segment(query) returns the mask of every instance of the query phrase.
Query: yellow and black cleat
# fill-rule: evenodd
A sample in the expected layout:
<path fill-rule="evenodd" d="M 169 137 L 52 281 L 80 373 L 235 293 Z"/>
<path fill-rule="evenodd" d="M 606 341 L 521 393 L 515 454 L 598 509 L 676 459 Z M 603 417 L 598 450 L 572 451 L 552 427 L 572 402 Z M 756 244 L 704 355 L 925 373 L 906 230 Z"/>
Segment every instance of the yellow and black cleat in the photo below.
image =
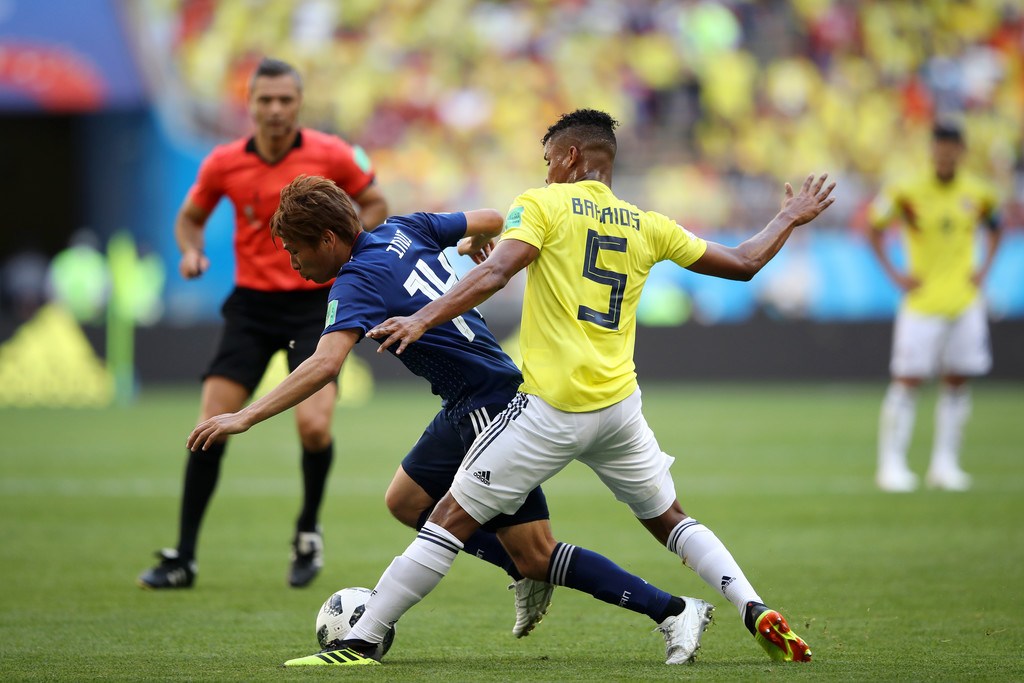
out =
<path fill-rule="evenodd" d="M 286 667 L 307 666 L 377 666 L 381 663 L 373 658 L 362 654 L 352 649 L 347 648 L 343 649 L 323 651 L 319 653 L 286 661 L 282 666 Z"/>

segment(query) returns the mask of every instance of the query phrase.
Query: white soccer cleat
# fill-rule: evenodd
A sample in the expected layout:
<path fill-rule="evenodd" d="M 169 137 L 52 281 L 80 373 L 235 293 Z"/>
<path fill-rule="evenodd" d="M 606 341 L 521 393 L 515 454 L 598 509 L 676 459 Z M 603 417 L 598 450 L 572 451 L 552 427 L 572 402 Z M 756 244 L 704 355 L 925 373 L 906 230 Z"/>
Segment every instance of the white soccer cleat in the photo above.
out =
<path fill-rule="evenodd" d="M 712 622 L 714 606 L 707 602 L 696 598 L 681 596 L 685 603 L 684 611 L 678 615 L 667 617 L 656 629 L 663 634 L 666 645 L 666 665 L 682 664 L 693 661 L 700 647 L 702 634 Z"/>
<path fill-rule="evenodd" d="M 882 468 L 877 474 L 876 479 L 876 483 L 879 489 L 885 492 L 894 493 L 906 493 L 915 491 L 918 487 L 918 476 L 908 469 L 888 468 Z"/>
<path fill-rule="evenodd" d="M 515 590 L 516 623 L 511 631 L 516 638 L 521 638 L 529 634 L 543 618 L 549 608 L 555 586 L 549 583 L 527 578 L 523 578 L 509 585 L 509 590 Z"/>
<path fill-rule="evenodd" d="M 937 471 L 929 470 L 926 476 L 926 483 L 929 488 L 950 491 L 962 492 L 970 489 L 972 481 L 970 475 L 957 468 L 951 468 Z"/>

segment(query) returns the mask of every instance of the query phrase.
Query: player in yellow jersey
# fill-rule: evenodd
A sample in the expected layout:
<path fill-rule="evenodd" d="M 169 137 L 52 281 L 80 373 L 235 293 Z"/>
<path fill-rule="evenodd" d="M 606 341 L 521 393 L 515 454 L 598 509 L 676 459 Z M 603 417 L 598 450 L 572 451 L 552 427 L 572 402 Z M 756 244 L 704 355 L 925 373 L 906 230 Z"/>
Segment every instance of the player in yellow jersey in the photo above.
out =
<path fill-rule="evenodd" d="M 992 264 L 1000 239 L 995 192 L 987 183 L 957 168 L 964 151 L 963 135 L 957 126 L 942 122 L 933 129 L 932 151 L 934 166 L 926 172 L 885 189 L 870 206 L 870 242 L 886 273 L 905 294 L 895 322 L 890 369 L 892 378 L 881 411 L 876 482 L 883 491 L 906 492 L 917 489 L 918 479 L 907 465 L 907 453 L 915 416 L 917 387 L 926 379 L 940 374 L 941 384 L 936 408 L 934 444 L 925 483 L 934 488 L 961 491 L 970 487 L 970 477 L 960 468 L 959 453 L 963 430 L 970 410 L 969 378 L 987 373 L 991 365 L 986 313 L 979 290 Z M 883 232 L 895 221 L 902 223 L 907 256 L 906 269 L 896 268 L 883 247 Z M 987 226 L 987 250 L 978 265 L 974 237 L 979 224 Z"/>
<path fill-rule="evenodd" d="M 811 649 L 791 631 L 781 614 L 766 607 L 724 545 L 708 528 L 683 513 L 669 468 L 674 459 L 662 451 L 643 416 L 633 361 L 635 316 L 641 289 L 653 263 L 668 260 L 698 273 L 747 281 L 780 250 L 794 228 L 810 221 L 834 202 L 824 177 L 808 177 L 797 195 L 787 183 L 781 211 L 759 234 L 733 248 L 702 240 L 663 215 L 644 211 L 617 198 L 611 191 L 616 122 L 605 112 L 577 109 L 550 127 L 544 138 L 544 157 L 548 164 L 547 187 L 528 191 L 517 198 L 507 216 L 503 238 L 484 261 L 448 292 L 409 317 L 389 319 L 367 333 L 400 354 L 427 330 L 481 303 L 508 282 L 515 273 L 528 267 L 521 335 L 524 383 L 519 394 L 474 442 L 452 484 L 414 542 L 388 567 L 343 647 L 370 654 L 393 623 L 440 582 L 466 538 L 483 523 L 503 512 L 516 511 L 527 492 L 577 459 L 587 464 L 655 537 L 736 606 L 755 638 L 775 660 L 809 661 Z M 668 642 L 669 663 L 691 661 L 712 613 L 706 602 L 690 598 Z M 539 538 L 536 551 L 548 564 L 548 582 L 562 586 L 570 575 L 588 570 L 576 547 Z M 484 239 L 462 247 L 468 253 L 490 250 Z M 590 581 L 602 582 L 599 572 Z"/>

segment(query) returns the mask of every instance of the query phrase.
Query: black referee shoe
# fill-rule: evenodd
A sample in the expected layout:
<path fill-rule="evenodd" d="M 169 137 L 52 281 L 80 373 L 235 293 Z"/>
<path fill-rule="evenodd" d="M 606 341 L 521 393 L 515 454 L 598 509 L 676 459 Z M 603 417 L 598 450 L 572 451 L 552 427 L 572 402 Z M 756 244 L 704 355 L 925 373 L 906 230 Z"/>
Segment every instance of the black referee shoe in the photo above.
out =
<path fill-rule="evenodd" d="M 288 582 L 290 586 L 298 588 L 308 586 L 319 573 L 323 565 L 323 538 L 319 527 L 316 531 L 308 532 L 297 532 L 292 543 L 291 563 L 288 576 Z"/>
<path fill-rule="evenodd" d="M 156 556 L 161 560 L 159 564 L 149 569 L 138 577 L 137 584 L 141 587 L 147 589 L 191 588 L 197 575 L 197 563 L 193 560 L 181 560 L 176 549 L 164 549 L 157 552 Z"/>

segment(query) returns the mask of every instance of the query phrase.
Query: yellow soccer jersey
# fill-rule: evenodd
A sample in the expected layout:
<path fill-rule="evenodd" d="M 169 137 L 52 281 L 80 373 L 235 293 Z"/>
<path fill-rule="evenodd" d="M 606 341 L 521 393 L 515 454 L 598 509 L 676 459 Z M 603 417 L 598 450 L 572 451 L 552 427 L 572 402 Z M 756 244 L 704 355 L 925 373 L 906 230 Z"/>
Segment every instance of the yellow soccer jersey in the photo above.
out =
<path fill-rule="evenodd" d="M 959 171 L 950 183 L 941 183 L 933 171 L 885 189 L 870 206 L 869 219 L 874 230 L 883 230 L 896 218 L 902 222 L 909 274 L 922 283 L 906 295 L 905 304 L 912 310 L 922 314 L 955 317 L 971 305 L 979 294 L 971 279 L 975 269 L 975 231 L 980 222 L 994 222 L 997 200 L 995 191 L 980 179 Z"/>
<path fill-rule="evenodd" d="M 662 214 L 647 212 L 617 198 L 607 185 L 594 180 L 530 190 L 517 197 L 507 215 L 502 239 L 516 239 L 540 249 L 539 257 L 528 266 L 520 336 L 524 377 L 523 392 L 537 395 L 558 409 L 570 412 L 587 412 L 609 406 L 629 396 L 637 388 L 634 355 L 636 314 L 640 293 L 654 263 L 668 259 L 686 268 L 704 254 L 707 243 Z"/>

